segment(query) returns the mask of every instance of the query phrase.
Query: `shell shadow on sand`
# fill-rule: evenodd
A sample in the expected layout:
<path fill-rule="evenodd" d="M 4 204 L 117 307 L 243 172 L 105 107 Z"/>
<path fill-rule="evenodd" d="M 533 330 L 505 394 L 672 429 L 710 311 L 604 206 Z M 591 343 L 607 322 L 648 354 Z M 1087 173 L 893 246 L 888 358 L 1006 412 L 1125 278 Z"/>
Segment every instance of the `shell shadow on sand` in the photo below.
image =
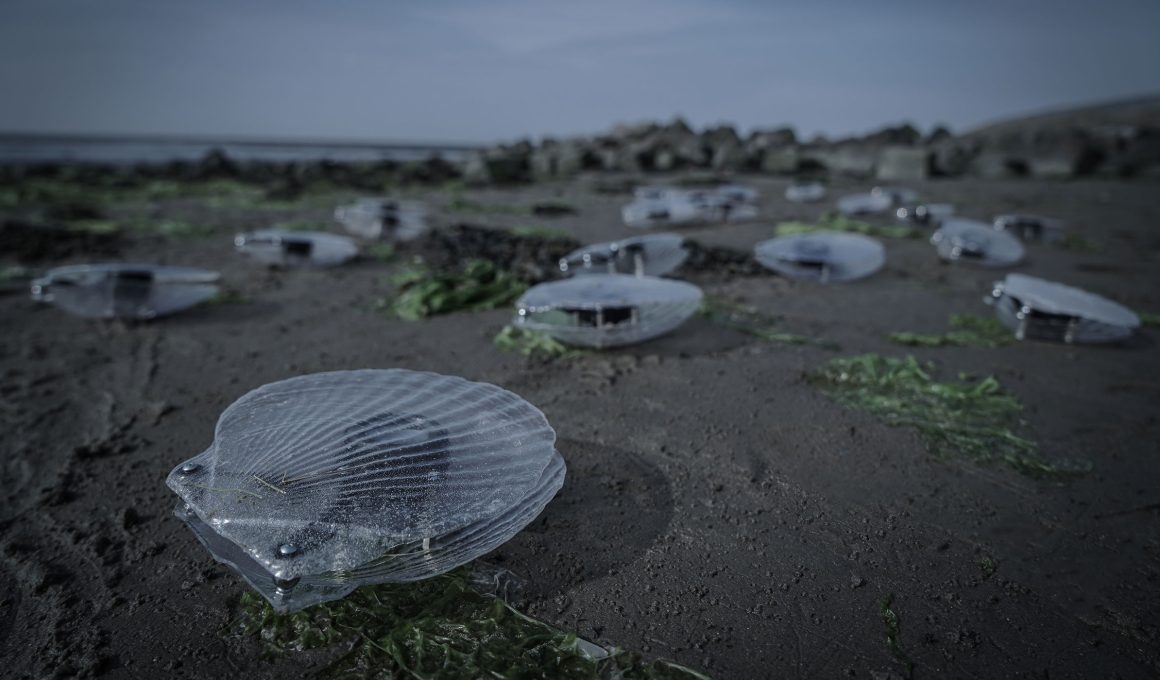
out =
<path fill-rule="evenodd" d="M 522 595 L 531 601 L 555 597 L 588 580 L 604 577 L 636 560 L 666 531 L 673 514 L 672 487 L 663 472 L 643 455 L 587 441 L 559 439 L 556 446 L 567 462 L 568 474 L 561 490 L 540 516 L 506 544 L 482 559 L 486 562 L 508 569 L 525 581 Z"/>

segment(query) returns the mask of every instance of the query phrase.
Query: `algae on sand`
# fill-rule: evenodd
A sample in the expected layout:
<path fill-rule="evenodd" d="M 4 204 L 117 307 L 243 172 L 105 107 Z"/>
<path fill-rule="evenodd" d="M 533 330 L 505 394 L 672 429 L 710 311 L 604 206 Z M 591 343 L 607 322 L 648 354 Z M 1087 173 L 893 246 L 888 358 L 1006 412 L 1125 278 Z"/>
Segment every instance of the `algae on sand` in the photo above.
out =
<path fill-rule="evenodd" d="M 398 289 L 397 295 L 386 304 L 394 315 L 407 320 L 417 320 L 431 316 L 462 311 L 482 311 L 507 306 L 523 293 L 528 285 L 514 275 L 485 260 L 474 260 L 467 263 L 461 272 L 439 272 L 423 267 L 409 269 L 394 277 L 392 281 Z"/>
<path fill-rule="evenodd" d="M 517 225 L 508 230 L 515 236 L 523 238 L 535 238 L 547 240 L 558 240 L 571 238 L 571 235 L 566 231 L 560 228 L 537 225 Z"/>
<path fill-rule="evenodd" d="M 560 358 L 564 359 L 576 357 L 586 353 L 582 350 L 570 347 L 541 331 L 532 330 L 515 326 L 507 325 L 493 338 L 493 344 L 500 350 L 510 352 L 517 352 L 523 356 L 534 357 Z"/>
<path fill-rule="evenodd" d="M 778 223 L 775 228 L 776 235 L 782 236 L 811 233 L 818 231 L 836 231 L 860 234 L 873 237 L 902 239 L 920 237 L 923 232 L 916 228 L 905 225 L 876 225 L 839 215 L 825 215 L 815 224 L 797 221 L 790 221 Z"/>
<path fill-rule="evenodd" d="M 1041 457 L 1037 443 L 1016 434 L 1022 407 L 1015 397 L 1005 391 L 993 375 L 977 381 L 962 377 L 956 381 L 939 382 L 932 377 L 933 368 L 910 357 L 903 359 L 868 354 L 831 360 L 810 374 L 810 381 L 841 404 L 871 412 L 893 426 L 907 426 L 916 429 L 931 452 L 941 458 L 961 458 L 977 464 L 1005 464 L 1017 472 L 1035 477 L 1060 477 L 1086 472 L 1091 465 L 1078 463 L 1051 461 Z"/>
<path fill-rule="evenodd" d="M 267 656 L 276 656 L 313 649 L 330 648 L 346 650 L 323 673 L 331 677 L 354 678 L 432 677 L 449 678 L 512 677 L 591 678 L 611 677 L 653 679 L 696 680 L 707 676 L 664 661 L 645 662 L 639 655 L 614 648 L 604 655 L 593 645 L 518 612 L 501 599 L 479 593 L 470 587 L 470 566 L 441 576 L 414 583 L 377 585 L 361 588 L 342 600 L 321 604 L 291 615 L 278 615 L 260 596 L 248 590 L 242 597 L 239 615 L 232 628 L 241 635 L 259 637 L 265 645 Z"/>
<path fill-rule="evenodd" d="M 994 317 L 983 317 L 971 315 L 951 315 L 950 324 L 954 330 L 940 334 L 925 334 L 909 332 L 892 332 L 888 337 L 892 342 L 909 346 L 933 347 L 956 346 L 994 347 L 1012 344 L 1015 340 L 1013 334 L 1008 330 Z"/>
<path fill-rule="evenodd" d="M 448 210 L 455 213 L 509 215 L 526 215 L 531 214 L 531 210 L 525 206 L 496 203 L 485 203 L 468 199 L 456 194 L 448 205 Z"/>
<path fill-rule="evenodd" d="M 905 677 L 912 678 L 914 671 L 914 663 L 900 645 L 899 638 L 901 630 L 901 619 L 893 607 L 894 595 L 891 593 L 886 595 L 879 603 L 881 616 L 885 627 L 885 637 L 887 646 L 892 655 L 902 664 L 906 671 Z"/>
<path fill-rule="evenodd" d="M 837 350 L 837 345 L 806 336 L 779 331 L 776 327 L 777 320 L 773 317 L 762 313 L 754 308 L 733 303 L 713 297 L 705 297 L 699 310 L 700 315 L 716 325 L 743 333 L 767 342 L 801 345 L 811 344 Z"/>

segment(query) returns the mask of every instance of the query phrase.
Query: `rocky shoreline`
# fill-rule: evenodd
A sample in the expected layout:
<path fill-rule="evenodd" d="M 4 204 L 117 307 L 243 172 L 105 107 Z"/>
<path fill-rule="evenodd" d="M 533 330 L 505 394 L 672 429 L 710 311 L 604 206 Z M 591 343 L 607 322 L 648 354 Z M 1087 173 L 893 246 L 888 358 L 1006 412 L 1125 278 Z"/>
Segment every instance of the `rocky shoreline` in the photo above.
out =
<path fill-rule="evenodd" d="M 334 186 L 371 192 L 398 185 L 439 185 L 458 180 L 471 187 L 501 186 L 572 178 L 582 173 L 658 174 L 696 171 L 726 176 L 840 177 L 886 181 L 922 181 L 930 178 L 1041 179 L 1160 177 L 1160 96 L 1137 100 L 1006 121 L 958 134 L 940 126 L 925 134 L 910 124 L 884 127 L 867 135 L 833 139 L 817 136 L 806 140 L 789 127 L 758 128 L 743 136 L 733 125 L 716 125 L 697 131 L 679 116 L 668 123 L 650 122 L 618 125 L 595 135 L 525 140 L 466 151 L 461 160 L 450 161 L 437 154 L 420 161 L 343 162 L 328 160 L 238 160 L 217 148 L 199 160 L 123 165 L 92 163 L 0 163 L 0 183 L 9 184 L 31 178 L 63 179 L 96 186 L 120 186 L 160 179 L 188 182 L 228 179 L 266 186 L 271 198 L 294 198 L 315 185 Z"/>

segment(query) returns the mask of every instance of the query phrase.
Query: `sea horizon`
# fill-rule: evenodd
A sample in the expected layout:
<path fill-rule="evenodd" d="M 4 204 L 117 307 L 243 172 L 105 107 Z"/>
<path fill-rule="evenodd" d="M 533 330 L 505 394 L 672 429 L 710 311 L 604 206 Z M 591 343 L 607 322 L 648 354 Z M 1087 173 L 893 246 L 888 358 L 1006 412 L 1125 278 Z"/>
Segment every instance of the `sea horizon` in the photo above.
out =
<path fill-rule="evenodd" d="M 219 150 L 235 160 L 281 162 L 330 160 L 340 162 L 416 161 L 438 156 L 450 161 L 460 160 L 466 152 L 485 145 L 458 142 L 252 137 L 237 135 L 78 133 L 46 132 L 0 132 L 0 164 L 17 165 L 55 162 L 70 163 L 133 164 L 199 160 L 211 151 Z"/>

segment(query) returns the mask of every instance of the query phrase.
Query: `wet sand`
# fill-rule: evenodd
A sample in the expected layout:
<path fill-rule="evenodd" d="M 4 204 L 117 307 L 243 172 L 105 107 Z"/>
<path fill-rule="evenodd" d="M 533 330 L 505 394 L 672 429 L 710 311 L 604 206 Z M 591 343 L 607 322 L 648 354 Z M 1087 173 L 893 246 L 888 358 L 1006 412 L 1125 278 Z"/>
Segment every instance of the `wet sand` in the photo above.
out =
<path fill-rule="evenodd" d="M 0 517 L 0 650 L 13 677 L 293 677 L 323 662 L 316 656 L 262 662 L 257 641 L 222 638 L 244 584 L 211 558 L 172 512 L 176 498 L 163 484 L 171 466 L 209 446 L 220 411 L 251 388 L 294 375 L 339 369 L 403 367 L 460 375 L 509 388 L 545 411 L 569 468 L 564 488 L 538 520 L 485 559 L 525 579 L 521 609 L 588 639 L 677 661 L 720 678 L 906 676 L 905 663 L 888 647 L 880 603 L 890 595 L 901 623 L 896 648 L 914 663 L 914 677 L 1150 677 L 1160 673 L 1160 356 L 1154 327 L 1119 346 L 1090 347 L 1024 343 L 998 348 L 905 348 L 885 340 L 890 331 L 943 332 L 951 313 L 990 314 L 979 300 L 1005 272 L 940 264 L 924 240 L 886 240 L 888 266 L 864 282 L 823 287 L 767 276 L 691 275 L 709 295 L 753 306 L 780 319 L 779 329 L 837 343 L 841 349 L 767 343 L 696 317 L 672 335 L 644 344 L 563 361 L 530 360 L 491 346 L 509 311 L 458 314 L 414 322 L 389 319 L 375 309 L 387 275 L 404 265 L 365 259 L 337 269 L 269 271 L 235 255 L 232 231 L 269 224 L 260 211 L 214 211 L 172 200 L 160 213 L 209 223 L 218 234 L 192 237 L 131 236 L 116 247 L 118 259 L 216 268 L 248 302 L 210 305 L 148 324 L 88 323 L 15 294 L 0 295 L 0 407 L 3 504 Z M 1008 469 L 932 458 L 914 431 L 884 426 L 876 417 L 837 405 L 804 380 L 806 373 L 832 358 L 870 352 L 934 361 L 942 375 L 993 374 L 1026 405 L 1024 435 L 1039 442 L 1046 458 L 1089 460 L 1092 472 L 1066 482 L 1033 480 Z M 1160 311 L 1160 203 L 1155 182 L 943 181 L 915 185 L 931 201 L 955 203 L 968 218 L 1018 210 L 1062 217 L 1102 251 L 1082 252 L 1034 243 L 1018 271 L 1087 288 L 1138 310 Z M 475 202 L 525 206 L 544 199 L 570 202 L 580 213 L 557 218 L 445 212 L 450 195 L 419 190 L 440 223 L 540 224 L 561 228 L 583 243 L 631 235 L 618 216 L 627 197 L 594 193 L 583 177 L 575 182 L 465 192 Z M 759 222 L 681 230 L 702 243 L 749 249 L 783 219 L 815 219 L 830 203 L 802 207 L 782 200 L 785 180 L 758 179 L 763 217 Z M 327 220 L 330 205 L 302 209 L 299 219 Z M 830 196 L 869 186 L 840 180 Z M 85 261 L 80 252 L 51 264 Z"/>

